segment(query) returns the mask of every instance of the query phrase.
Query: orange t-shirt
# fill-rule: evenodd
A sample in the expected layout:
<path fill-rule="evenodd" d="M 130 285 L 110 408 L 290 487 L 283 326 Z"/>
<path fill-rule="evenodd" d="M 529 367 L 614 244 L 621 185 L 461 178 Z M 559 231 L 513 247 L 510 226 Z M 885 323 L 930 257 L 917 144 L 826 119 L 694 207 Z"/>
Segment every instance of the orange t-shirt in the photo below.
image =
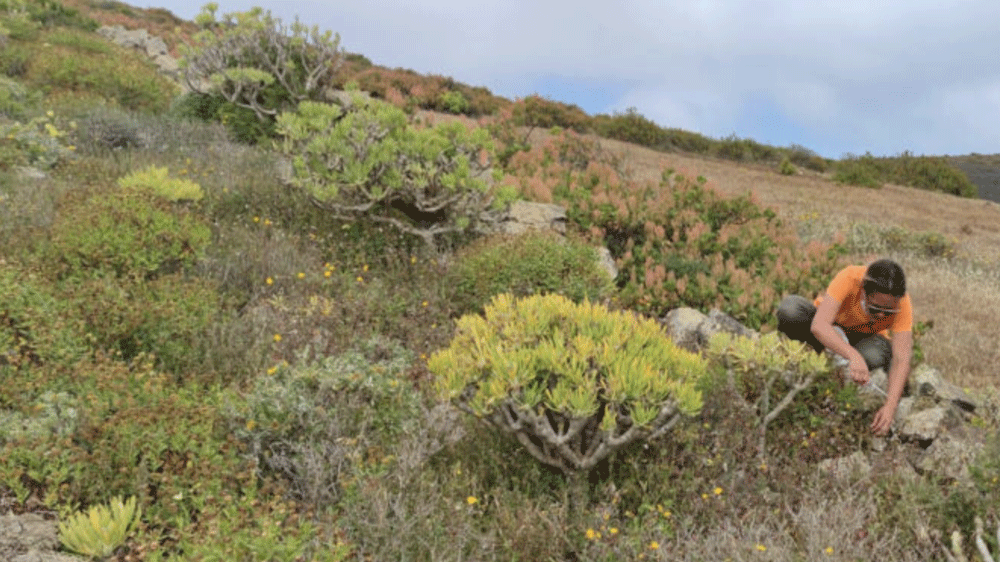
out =
<path fill-rule="evenodd" d="M 842 303 L 834 319 L 834 323 L 849 332 L 876 334 L 880 333 L 888 337 L 890 333 L 912 331 L 912 307 L 908 293 L 899 299 L 899 312 L 893 315 L 876 319 L 869 316 L 862 306 L 861 301 L 864 294 L 863 281 L 867 268 L 866 266 L 848 266 L 839 272 L 831 282 L 826 292 Z M 824 298 L 822 294 L 815 299 L 814 304 L 818 307 Z"/>

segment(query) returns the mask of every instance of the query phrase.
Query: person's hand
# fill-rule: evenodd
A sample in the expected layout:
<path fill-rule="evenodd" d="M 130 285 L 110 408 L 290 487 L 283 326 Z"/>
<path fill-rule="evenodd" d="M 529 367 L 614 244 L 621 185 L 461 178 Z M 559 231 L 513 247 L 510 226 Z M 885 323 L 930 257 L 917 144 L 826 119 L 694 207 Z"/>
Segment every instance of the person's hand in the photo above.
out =
<path fill-rule="evenodd" d="M 887 403 L 876 412 L 871 427 L 872 432 L 876 435 L 882 435 L 886 433 L 894 420 L 896 407 Z"/>
<path fill-rule="evenodd" d="M 861 356 L 850 361 L 849 366 L 849 374 L 852 380 L 859 385 L 863 385 L 868 383 L 870 379 L 870 374 L 866 362 Z"/>

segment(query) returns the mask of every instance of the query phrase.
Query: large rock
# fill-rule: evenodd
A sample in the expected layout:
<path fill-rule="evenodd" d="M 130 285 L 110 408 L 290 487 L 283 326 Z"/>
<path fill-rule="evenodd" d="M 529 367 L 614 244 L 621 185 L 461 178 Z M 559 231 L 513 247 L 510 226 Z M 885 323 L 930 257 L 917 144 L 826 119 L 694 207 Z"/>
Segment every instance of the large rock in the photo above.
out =
<path fill-rule="evenodd" d="M 914 411 L 905 418 L 900 425 L 899 432 L 900 436 L 903 440 L 916 442 L 925 448 L 941 435 L 960 426 L 962 421 L 956 410 L 949 405 L 939 405 L 930 408 Z"/>
<path fill-rule="evenodd" d="M 975 399 L 958 386 L 948 382 L 943 379 L 939 370 L 925 363 L 914 368 L 911 374 L 911 381 L 916 393 L 925 396 L 931 396 L 943 401 L 948 401 L 954 404 L 966 412 L 973 412 L 978 405 Z"/>
<path fill-rule="evenodd" d="M 934 440 L 918 459 L 916 463 L 916 468 L 923 473 L 931 473 L 938 477 L 965 483 L 971 482 L 969 467 L 984 448 L 982 440 L 970 435 L 962 435 L 957 432 L 945 434 Z"/>
<path fill-rule="evenodd" d="M 708 317 L 700 311 L 690 308 L 682 307 L 670 311 L 660 320 L 666 332 L 676 345 L 689 350 L 695 351 L 701 348 L 701 341 L 698 328 Z"/>
<path fill-rule="evenodd" d="M 730 316 L 716 309 L 712 310 L 706 315 L 694 309 L 681 307 L 670 311 L 660 320 L 672 340 L 679 346 L 692 351 L 699 351 L 703 349 L 713 335 L 724 332 L 744 337 L 758 337 L 758 333 L 746 327 Z"/>
<path fill-rule="evenodd" d="M 547 231 L 551 230 L 565 235 L 567 221 L 566 210 L 558 205 L 521 201 L 515 201 L 511 205 L 507 213 L 501 220 L 498 226 L 498 231 L 507 234 L 520 234 L 532 230 Z"/>

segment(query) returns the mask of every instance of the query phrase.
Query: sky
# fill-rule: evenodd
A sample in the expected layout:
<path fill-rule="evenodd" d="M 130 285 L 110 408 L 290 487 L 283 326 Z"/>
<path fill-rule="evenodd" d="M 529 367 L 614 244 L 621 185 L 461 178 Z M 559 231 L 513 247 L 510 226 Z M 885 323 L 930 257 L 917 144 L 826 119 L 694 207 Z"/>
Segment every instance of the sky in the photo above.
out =
<path fill-rule="evenodd" d="M 216 0 L 221 14 L 262 7 L 288 24 L 295 20 L 339 34 L 345 51 L 361 54 L 381 66 L 447 76 L 512 100 L 534 94 L 578 106 L 590 115 L 612 114 L 633 108 L 662 127 L 684 129 L 718 139 L 732 135 L 776 146 L 801 145 L 831 159 L 863 154 L 892 156 L 908 151 L 918 155 L 1000 154 L 1000 2 L 993 0 L 579 0 Z M 193 20 L 207 2 L 187 0 L 147 0 L 153 3 L 129 2 L 138 7 L 165 8 L 184 20 Z"/>

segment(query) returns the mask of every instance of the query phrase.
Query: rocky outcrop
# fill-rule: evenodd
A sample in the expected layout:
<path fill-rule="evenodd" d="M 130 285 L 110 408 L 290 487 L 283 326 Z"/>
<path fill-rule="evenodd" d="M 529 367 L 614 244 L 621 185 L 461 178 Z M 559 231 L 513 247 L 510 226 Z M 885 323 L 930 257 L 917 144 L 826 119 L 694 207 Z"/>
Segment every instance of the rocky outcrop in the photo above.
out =
<path fill-rule="evenodd" d="M 166 44 L 161 38 L 150 35 L 146 29 L 127 30 L 122 26 L 104 26 L 98 29 L 97 33 L 114 43 L 122 47 L 135 49 L 144 53 L 159 68 L 161 72 L 173 78 L 178 78 L 179 66 L 177 60 L 169 54 L 169 50 Z"/>
<path fill-rule="evenodd" d="M 905 470 L 961 482 L 970 482 L 969 466 L 985 447 L 985 434 L 968 423 L 973 413 L 980 407 L 976 399 L 960 388 L 944 379 L 940 371 L 933 366 L 922 364 L 914 367 L 909 380 L 910 395 L 901 399 L 889 439 L 913 447 L 917 452 Z M 712 335 L 719 332 L 733 333 L 746 337 L 758 337 L 758 333 L 718 310 L 706 314 L 690 308 L 678 308 L 667 313 L 661 320 L 664 330 L 679 345 L 693 351 L 702 351 Z M 873 441 L 873 451 L 853 453 L 847 456 L 820 462 L 818 469 L 839 479 L 870 474 L 878 454 L 887 447 L 885 438 Z M 885 395 L 887 380 L 884 370 L 875 370 L 870 383 L 858 390 L 865 398 L 862 402 L 873 411 L 880 406 Z"/>

